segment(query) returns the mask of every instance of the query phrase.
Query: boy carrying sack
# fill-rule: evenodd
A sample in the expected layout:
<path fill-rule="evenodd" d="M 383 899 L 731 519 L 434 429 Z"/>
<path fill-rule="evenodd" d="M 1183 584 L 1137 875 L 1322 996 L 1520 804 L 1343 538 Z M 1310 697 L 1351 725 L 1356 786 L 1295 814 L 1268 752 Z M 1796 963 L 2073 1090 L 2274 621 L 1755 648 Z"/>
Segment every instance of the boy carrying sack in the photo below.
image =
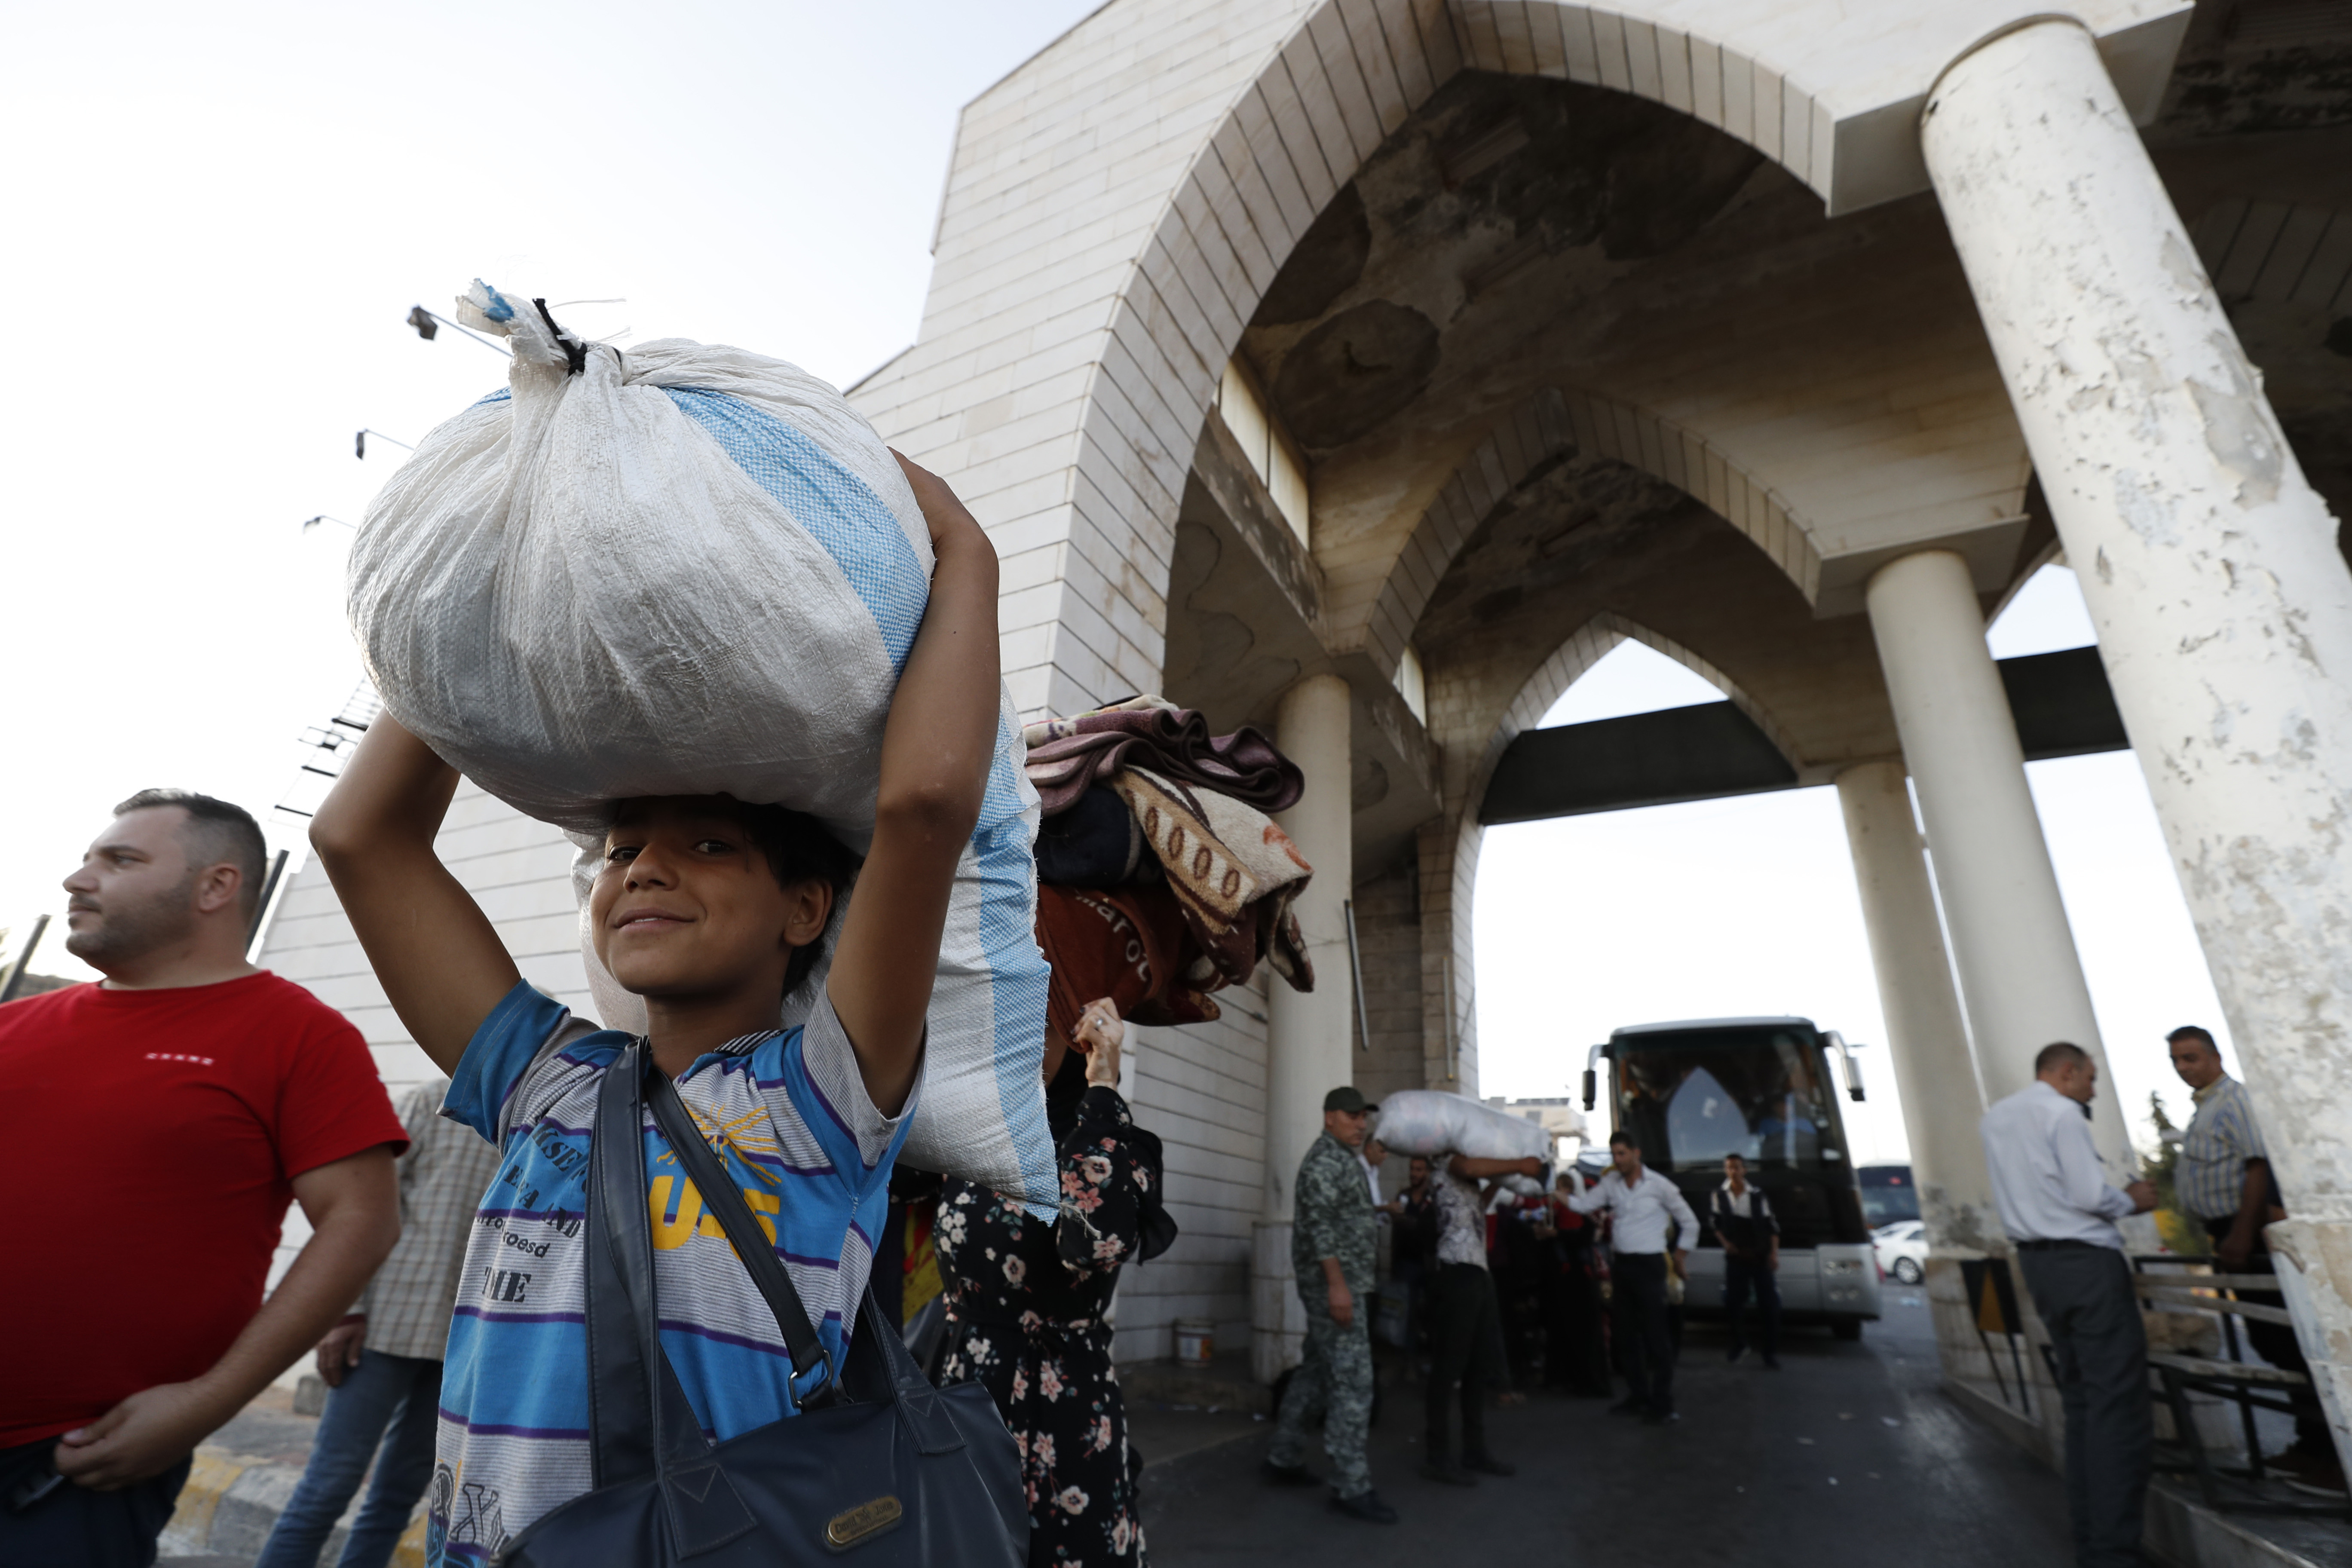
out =
<path fill-rule="evenodd" d="M 840 1399 L 893 1166 L 916 1109 L 929 1005 L 953 889 L 989 795 L 1001 730 L 995 555 L 986 535 L 941 480 L 899 458 L 937 563 L 883 723 L 863 864 L 814 816 L 721 794 L 646 795 L 610 802 L 584 923 L 596 960 L 646 1010 L 643 1039 L 595 1027 L 526 984 L 487 917 L 433 849 L 459 773 L 402 724 L 395 689 L 311 826 L 311 838 L 394 1009 L 416 1042 L 454 1081 L 444 1110 L 502 1149 L 500 1169 L 480 1203 L 449 1342 L 427 1545 L 435 1564 L 542 1559 L 524 1533 L 556 1510 L 627 1479 L 631 1456 L 603 1451 L 591 1435 L 613 1429 L 613 1405 L 650 1400 L 662 1435 L 665 1391 L 682 1394 L 698 1434 L 667 1429 L 654 1542 L 612 1542 L 610 1561 L 796 1562 L 820 1540 L 766 1543 L 793 1483 L 734 1462 L 705 1464 L 672 1486 L 680 1453 L 754 1435 Z M 613 1247 L 592 1195 L 642 1159 L 642 1210 L 620 1218 L 647 1222 L 659 1353 L 636 1386 L 591 1367 L 596 1315 L 619 1298 L 650 1325 L 655 1305 L 600 1282 L 597 1247 Z M 706 1196 L 659 1121 L 670 1089 L 724 1176 L 726 1203 Z M 622 1064 L 646 1073 L 636 1150 L 600 1145 L 591 1131 L 634 1086 L 604 1081 Z M 783 1308 L 748 1247 L 767 1241 L 816 1337 L 797 1371 Z M 839 1545 L 891 1529 L 898 1516 L 877 1502 L 811 1525 Z M 1019 1560 L 1011 1532 L 970 1542 L 964 1562 Z M 806 1022 L 780 1029 L 780 1007 L 797 991 Z M 933 1406 L 920 1405 L 903 1423 L 922 1431 Z"/>

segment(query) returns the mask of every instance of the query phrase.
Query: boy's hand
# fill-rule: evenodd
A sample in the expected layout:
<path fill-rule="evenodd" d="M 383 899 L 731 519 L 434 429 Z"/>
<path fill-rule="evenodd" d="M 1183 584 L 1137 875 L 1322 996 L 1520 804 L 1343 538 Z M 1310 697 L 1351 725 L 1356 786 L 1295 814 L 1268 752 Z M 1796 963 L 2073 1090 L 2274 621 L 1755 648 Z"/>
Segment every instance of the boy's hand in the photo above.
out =
<path fill-rule="evenodd" d="M 891 454 L 902 469 L 922 512 L 936 552 L 946 536 L 966 527 L 980 529 L 977 521 L 943 480 L 892 448 Z"/>

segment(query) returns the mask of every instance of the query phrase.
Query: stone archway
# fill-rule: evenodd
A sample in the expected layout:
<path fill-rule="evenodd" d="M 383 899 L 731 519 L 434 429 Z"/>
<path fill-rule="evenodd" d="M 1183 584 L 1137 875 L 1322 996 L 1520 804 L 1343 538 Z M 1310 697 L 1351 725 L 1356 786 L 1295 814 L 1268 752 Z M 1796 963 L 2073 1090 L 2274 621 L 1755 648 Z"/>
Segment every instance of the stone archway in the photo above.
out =
<path fill-rule="evenodd" d="M 1534 727 L 1571 686 L 1623 641 L 1635 641 L 1685 666 L 1723 692 L 1793 762 L 1797 755 L 1781 724 L 1724 671 L 1688 647 L 1616 614 L 1601 614 L 1577 628 L 1526 679 L 1475 759 L 1458 771 L 1449 768 L 1444 814 L 1421 829 L 1418 848 L 1423 900 L 1420 912 L 1424 973 L 1434 972 L 1441 984 L 1423 987 L 1424 1062 L 1430 1084 L 1453 1083 L 1467 1092 L 1475 1080 L 1475 939 L 1472 916 L 1478 859 L 1485 830 L 1479 822 L 1479 805 L 1503 752 L 1521 731 Z"/>
<path fill-rule="evenodd" d="M 1463 69 L 1580 81 L 1660 103 L 1748 143 L 1826 196 L 1830 153 L 1813 152 L 1814 101 L 1737 44 L 1580 5 L 1447 5 L 1425 0 L 1325 0 L 1306 12 L 1260 68 L 1229 100 L 1170 197 L 1118 301 L 1078 440 L 1081 484 L 1135 527 L 1163 586 L 1187 465 L 1224 365 L 1282 267 L 1318 216 L 1388 137 Z M 1110 589 L 1115 600 L 1072 607 L 1083 668 L 1107 664 L 1122 671 L 1109 685 L 1141 686 L 1159 653 L 1150 631 L 1165 626 L 1165 601 L 1127 571 Z M 1666 434 L 1655 419 L 1635 415 L 1622 434 L 1631 450 Z M 1656 455 L 1662 471 L 1679 468 L 1687 443 L 1678 430 L 1676 451 Z M 1788 521 L 1767 522 L 1768 502 L 1759 502 L 1754 528 L 1760 537 Z M 1745 492 L 1723 498 L 1745 518 L 1750 510 Z M 1801 572 L 1799 552 L 1774 550 Z"/>
<path fill-rule="evenodd" d="M 1367 626 L 1367 647 L 1384 670 L 1395 669 L 1436 584 L 1477 525 L 1535 470 L 1563 457 L 1579 455 L 1616 459 L 1681 489 L 1746 534 L 1811 598 L 1819 587 L 1821 563 L 1809 523 L 1780 497 L 1697 434 L 1646 409 L 1601 395 L 1574 388 L 1551 387 L 1516 406 L 1449 479 L 1419 521 L 1385 581 Z"/>

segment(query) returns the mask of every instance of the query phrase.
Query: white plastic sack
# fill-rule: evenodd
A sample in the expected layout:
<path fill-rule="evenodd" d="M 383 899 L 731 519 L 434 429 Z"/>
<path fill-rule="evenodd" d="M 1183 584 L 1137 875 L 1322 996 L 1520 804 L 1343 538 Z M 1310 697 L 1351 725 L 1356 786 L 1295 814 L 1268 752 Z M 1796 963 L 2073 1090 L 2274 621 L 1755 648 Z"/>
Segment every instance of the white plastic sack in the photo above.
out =
<path fill-rule="evenodd" d="M 538 309 L 478 282 L 460 302 L 460 320 L 507 338 L 515 353 L 509 386 L 432 431 L 371 507 L 352 552 L 349 609 L 371 677 L 392 714 L 490 794 L 593 846 L 618 800 L 650 795 L 718 794 L 811 812 L 855 851 L 869 847 L 883 721 L 927 602 L 932 552 L 919 505 L 881 439 L 834 389 L 790 364 L 728 347 L 663 339 L 621 351 L 558 334 Z M 924 1076 L 903 1156 L 911 1165 L 962 1175 L 1048 1210 L 1059 1195 L 1040 1081 L 1048 972 L 1034 939 L 1036 794 L 1024 776 L 1020 726 L 1005 697 L 982 818 L 959 866 L 932 1000 Z M 583 934 L 583 951 L 605 1026 L 643 1032 L 644 1006 L 604 974 Z M 583 908 L 593 861 L 573 878 Z"/>
<path fill-rule="evenodd" d="M 1427 1089 L 1399 1091 L 1383 1096 L 1374 1133 L 1391 1152 L 1406 1155 L 1433 1156 L 1448 1152 L 1483 1159 L 1550 1158 L 1551 1138 L 1540 1125 L 1456 1094 Z"/>

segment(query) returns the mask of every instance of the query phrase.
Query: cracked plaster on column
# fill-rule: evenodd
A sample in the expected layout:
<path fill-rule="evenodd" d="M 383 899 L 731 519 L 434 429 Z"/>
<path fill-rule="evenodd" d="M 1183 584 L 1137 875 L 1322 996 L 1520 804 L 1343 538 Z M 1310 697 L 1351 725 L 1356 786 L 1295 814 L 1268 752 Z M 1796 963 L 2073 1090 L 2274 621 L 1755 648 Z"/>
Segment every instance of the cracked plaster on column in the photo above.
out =
<path fill-rule="evenodd" d="M 1927 159 L 2068 553 L 2091 566 L 2083 582 L 2110 678 L 2167 835 L 2294 1218 L 2272 1230 L 2290 1300 L 2342 1449 L 2352 1445 L 2352 1046 L 2343 1012 L 2352 984 L 2352 690 L 2331 673 L 2352 666 L 2352 580 L 2335 549 L 2335 522 L 2310 487 L 2085 35 L 2057 20 L 1997 38 L 1947 70 L 1922 128 Z"/>

